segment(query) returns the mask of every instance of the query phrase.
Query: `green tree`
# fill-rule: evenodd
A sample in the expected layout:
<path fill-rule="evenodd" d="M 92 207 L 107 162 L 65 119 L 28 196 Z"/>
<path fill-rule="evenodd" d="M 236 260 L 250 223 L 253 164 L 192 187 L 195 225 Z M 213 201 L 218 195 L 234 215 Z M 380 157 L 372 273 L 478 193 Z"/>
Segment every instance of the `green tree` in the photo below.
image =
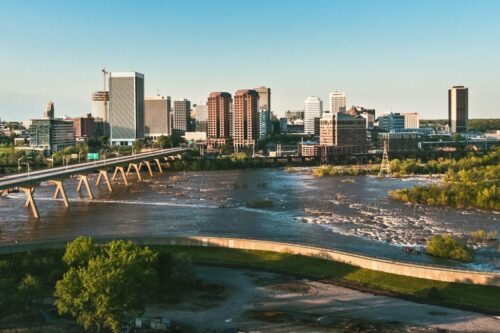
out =
<path fill-rule="evenodd" d="M 36 302 L 40 300 L 43 294 L 42 286 L 39 280 L 31 274 L 27 274 L 20 282 L 17 289 L 17 299 L 21 306 L 26 309 L 31 317 L 34 317 L 36 306 Z"/>
<path fill-rule="evenodd" d="M 472 261 L 473 257 L 472 250 L 467 247 L 459 242 L 459 241 L 448 234 L 444 234 L 440 235 L 434 236 L 426 243 L 426 249 L 429 254 L 434 256 L 468 262 Z"/>
<path fill-rule="evenodd" d="M 78 244 L 74 246 L 70 244 L 67 248 L 74 252 L 65 258 L 71 258 L 68 262 L 72 264 L 61 280 L 56 283 L 55 295 L 56 299 L 56 306 L 60 314 L 68 314 L 72 316 L 86 329 L 91 329 L 99 332 L 103 329 L 109 329 L 114 332 L 119 332 L 122 323 L 131 319 L 143 312 L 145 303 L 155 290 L 157 283 L 157 274 L 155 270 L 156 255 L 148 248 L 141 248 L 129 242 L 119 241 L 112 241 L 94 255 L 93 246 L 88 241 L 78 240 Z M 80 266 L 85 257 L 89 257 L 88 262 Z M 81 254 L 77 253 L 79 249 L 83 250 Z"/>
<path fill-rule="evenodd" d="M 91 258 L 92 258 L 99 254 L 99 249 L 95 242 L 89 237 L 81 236 L 66 245 L 65 253 L 63 257 L 63 261 L 69 266 L 86 266 Z"/>

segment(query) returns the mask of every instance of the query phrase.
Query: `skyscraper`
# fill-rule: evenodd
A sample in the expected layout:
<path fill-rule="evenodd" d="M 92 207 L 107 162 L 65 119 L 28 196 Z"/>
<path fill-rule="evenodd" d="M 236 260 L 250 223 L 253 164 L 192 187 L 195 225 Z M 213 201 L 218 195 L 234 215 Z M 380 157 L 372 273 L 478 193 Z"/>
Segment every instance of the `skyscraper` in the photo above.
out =
<path fill-rule="evenodd" d="M 190 120 L 191 104 L 189 100 L 185 99 L 179 100 L 174 101 L 173 121 L 172 132 L 174 134 L 180 135 L 184 135 L 189 129 Z"/>
<path fill-rule="evenodd" d="M 50 100 L 47 104 L 46 109 L 45 109 L 43 118 L 46 119 L 53 119 L 54 117 L 54 103 L 51 101 Z"/>
<path fill-rule="evenodd" d="M 195 130 L 198 132 L 204 132 L 208 133 L 208 105 L 197 105 L 193 107 L 193 111 L 195 115 Z"/>
<path fill-rule="evenodd" d="M 259 139 L 259 119 L 258 112 L 259 94 L 254 90 L 242 89 L 244 90 L 239 90 L 235 93 L 234 104 L 234 120 L 233 138 L 235 146 L 246 146 L 255 144 L 255 140 Z"/>
<path fill-rule="evenodd" d="M 306 99 L 304 103 L 305 104 L 304 119 L 304 132 L 307 134 L 315 134 L 315 118 L 321 118 L 323 110 L 323 103 L 321 99 L 315 96 L 311 96 Z"/>
<path fill-rule="evenodd" d="M 171 98 L 163 96 L 153 96 L 149 97 L 146 97 L 144 103 L 145 137 L 156 139 L 162 135 L 167 136 L 169 135 L 169 117 L 171 109 Z"/>
<path fill-rule="evenodd" d="M 329 104 L 330 112 L 335 113 L 345 113 L 346 111 L 346 97 L 345 92 L 337 92 L 333 93 L 329 93 Z"/>
<path fill-rule="evenodd" d="M 448 90 L 448 112 L 449 124 L 450 132 L 454 133 L 458 133 L 467 132 L 468 128 L 468 89 L 463 86 L 454 86 Z"/>
<path fill-rule="evenodd" d="M 258 105 L 259 119 L 259 138 L 262 139 L 266 137 L 270 133 L 271 121 L 271 89 L 266 87 L 261 86 L 261 87 L 253 89 L 258 93 L 259 97 Z"/>
<path fill-rule="evenodd" d="M 213 92 L 209 95 L 208 102 L 208 136 L 209 140 L 214 139 L 226 139 L 230 137 L 230 115 L 231 105 L 232 101 L 231 94 L 226 92 Z M 218 140 L 212 140 L 214 144 Z"/>
<path fill-rule="evenodd" d="M 109 108 L 110 140 L 112 145 L 131 145 L 134 141 L 144 138 L 144 75 L 136 72 L 111 72 L 109 75 Z"/>
<path fill-rule="evenodd" d="M 259 99 L 258 110 L 262 110 L 264 109 L 270 112 L 271 112 L 271 89 L 266 87 L 261 87 L 253 89 L 258 93 L 259 97 Z"/>

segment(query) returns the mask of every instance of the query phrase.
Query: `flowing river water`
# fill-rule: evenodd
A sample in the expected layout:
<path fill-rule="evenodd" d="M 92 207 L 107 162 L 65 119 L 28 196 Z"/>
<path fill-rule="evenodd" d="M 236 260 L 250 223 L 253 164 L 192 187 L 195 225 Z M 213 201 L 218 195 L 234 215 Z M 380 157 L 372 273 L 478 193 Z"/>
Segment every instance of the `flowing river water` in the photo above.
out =
<path fill-rule="evenodd" d="M 402 250 L 402 246 L 422 246 L 431 235 L 445 232 L 460 236 L 478 229 L 500 233 L 500 214 L 471 210 L 405 204 L 388 198 L 388 191 L 429 182 L 423 178 L 396 179 L 365 176 L 314 178 L 309 171 L 288 173 L 281 169 L 256 169 L 223 171 L 168 173 L 151 177 L 144 175 L 144 181 L 132 181 L 130 186 L 116 185 L 113 193 L 108 193 L 105 187 L 93 188 L 96 199 L 91 201 L 76 192 L 76 179 L 65 180 L 65 185 L 70 201 L 70 209 L 65 209 L 62 200 L 54 201 L 52 197 L 54 186 L 43 184 L 34 192 L 41 218 L 38 222 L 31 218 L 30 211 L 24 207 L 24 193 L 13 193 L 6 197 L 0 197 L 0 244 L 9 244 L 55 240 L 66 240 L 81 235 L 97 237 L 149 237 L 205 235 L 265 239 L 334 248 L 391 259 L 464 267 L 474 269 L 500 271 L 500 255 L 494 243 L 476 248 L 475 262 L 467 264 L 461 264 L 424 255 L 408 254 Z M 273 208 L 259 209 L 246 208 L 247 200 L 270 198 L 274 203 Z"/>

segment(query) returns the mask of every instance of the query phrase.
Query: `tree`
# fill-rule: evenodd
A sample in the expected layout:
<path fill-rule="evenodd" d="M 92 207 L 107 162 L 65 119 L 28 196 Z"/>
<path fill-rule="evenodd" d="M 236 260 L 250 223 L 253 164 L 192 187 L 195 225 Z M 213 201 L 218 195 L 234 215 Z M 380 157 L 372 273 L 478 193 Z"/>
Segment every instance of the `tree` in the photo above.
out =
<path fill-rule="evenodd" d="M 21 281 L 18 286 L 17 291 L 17 298 L 21 306 L 25 308 L 29 313 L 31 317 L 34 317 L 36 302 L 39 301 L 43 294 L 42 286 L 39 280 L 31 274 L 27 274 Z"/>
<path fill-rule="evenodd" d="M 434 256 L 452 259 L 467 262 L 472 261 L 473 257 L 472 251 L 449 234 L 443 234 L 432 237 L 426 244 L 426 249 L 429 254 Z"/>
<path fill-rule="evenodd" d="M 136 153 L 140 153 L 141 151 L 144 146 L 144 142 L 141 140 L 137 140 L 135 141 L 134 141 L 132 146 Z"/>
<path fill-rule="evenodd" d="M 122 323 L 135 317 L 144 311 L 145 302 L 155 290 L 157 283 L 157 274 L 155 270 L 156 255 L 148 248 L 141 248 L 129 242 L 119 241 L 113 241 L 98 251 L 94 251 L 95 245 L 88 239 L 80 238 L 67 245 L 65 260 L 69 265 L 69 269 L 57 283 L 55 292 L 56 304 L 59 314 L 68 314 L 72 316 L 87 329 L 99 331 L 106 328 L 114 332 L 119 332 Z"/>

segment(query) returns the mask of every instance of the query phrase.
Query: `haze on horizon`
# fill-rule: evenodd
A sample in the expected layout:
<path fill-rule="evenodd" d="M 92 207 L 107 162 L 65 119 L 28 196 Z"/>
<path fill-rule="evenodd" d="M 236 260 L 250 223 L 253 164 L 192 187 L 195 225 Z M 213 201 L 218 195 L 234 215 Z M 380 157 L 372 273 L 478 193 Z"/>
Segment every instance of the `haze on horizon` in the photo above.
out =
<path fill-rule="evenodd" d="M 469 118 L 499 118 L 500 93 L 498 87 L 500 80 L 500 1 L 489 0 L 471 1 L 256 1 L 149 1 L 145 2 L 97 1 L 0 1 L 0 119 L 19 120 L 40 117 L 48 100 L 54 101 L 56 117 L 82 115 L 91 112 L 91 92 L 102 89 L 101 67 L 111 71 L 137 71 L 145 74 L 146 95 L 162 94 L 177 99 L 187 98 L 196 104 L 204 102 L 211 91 L 227 91 L 233 94 L 237 89 L 267 86 L 272 89 L 272 110 L 282 116 L 285 111 L 302 109 L 305 98 L 314 94 L 326 101 L 328 93 L 337 90 L 347 92 L 347 104 L 376 108 L 377 112 L 419 112 L 422 118 L 447 118 L 447 89 L 453 85 L 466 85 L 469 89 Z"/>

